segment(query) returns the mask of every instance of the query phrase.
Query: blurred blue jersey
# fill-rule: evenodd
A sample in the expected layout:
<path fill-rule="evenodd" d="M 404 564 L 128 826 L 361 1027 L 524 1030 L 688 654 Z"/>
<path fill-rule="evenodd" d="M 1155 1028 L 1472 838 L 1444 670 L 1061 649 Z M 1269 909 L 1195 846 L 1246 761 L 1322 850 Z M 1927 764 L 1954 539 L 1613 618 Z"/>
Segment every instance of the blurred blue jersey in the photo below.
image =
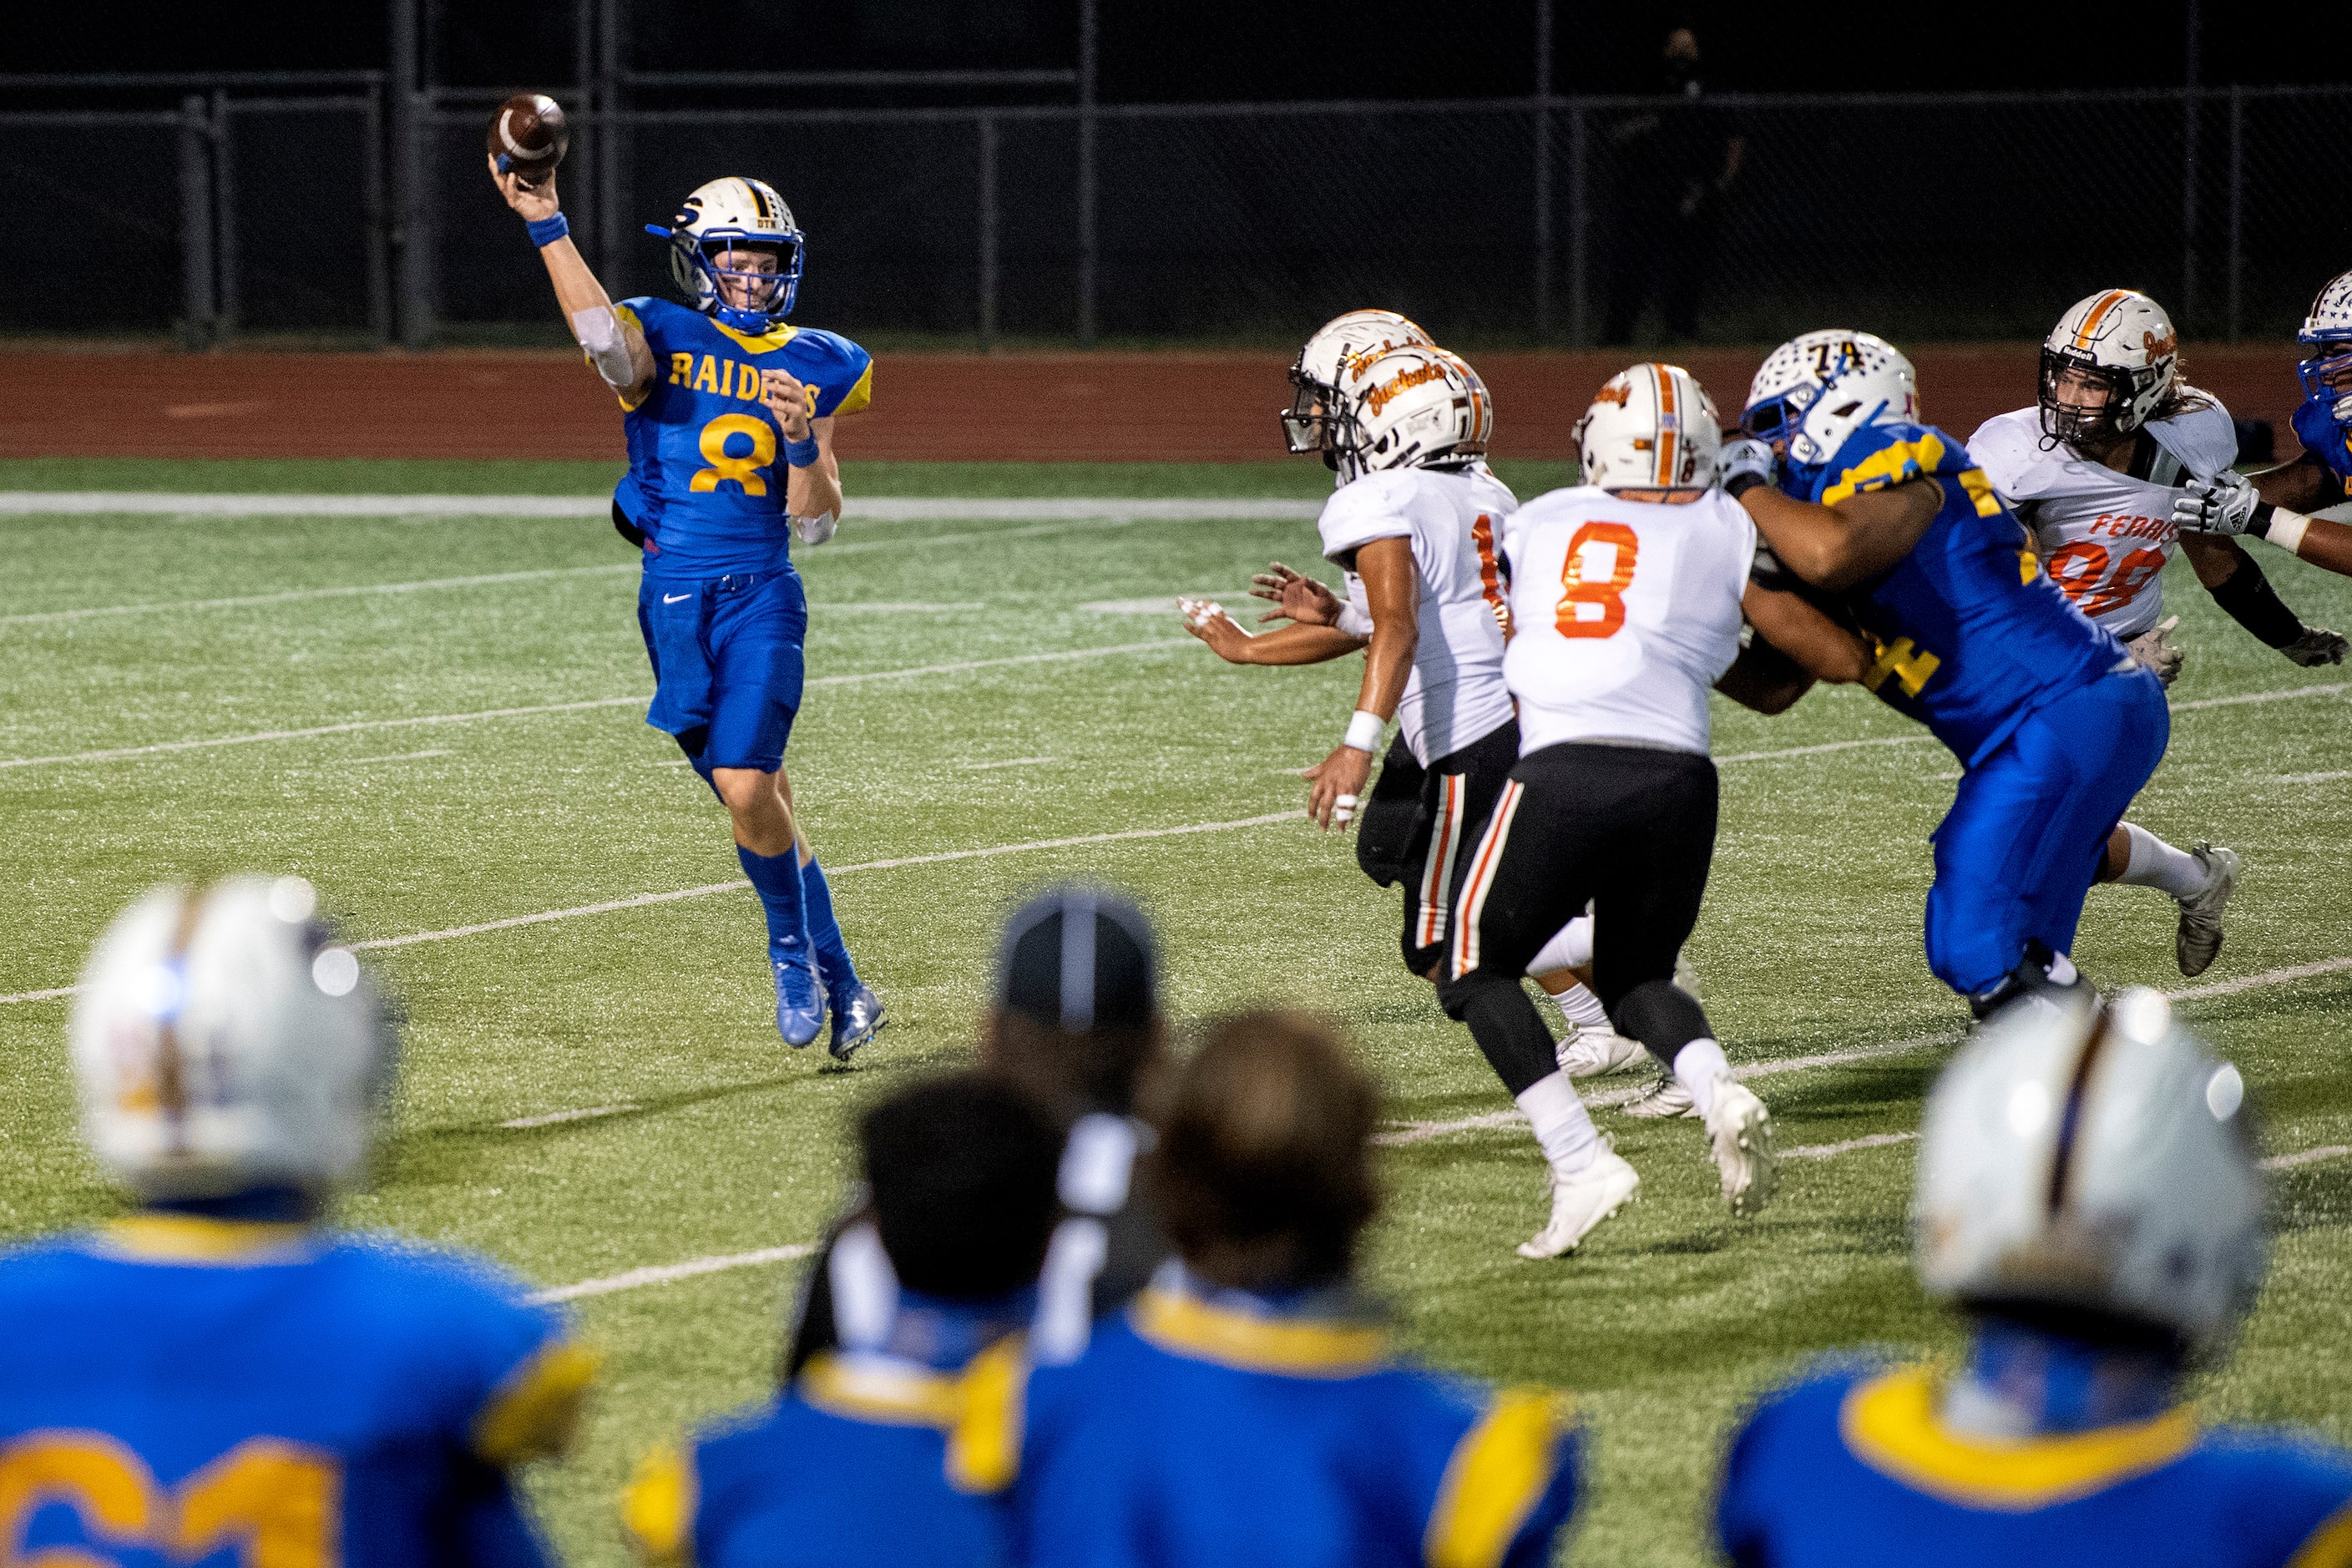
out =
<path fill-rule="evenodd" d="M 2339 499 L 2352 477 L 2352 429 L 2337 422 L 2333 412 L 2336 399 L 2333 396 L 2308 397 L 2295 409 L 2290 424 L 2302 446 L 2335 475 Z"/>
<path fill-rule="evenodd" d="M 1000 1513 L 988 1500 L 951 1489 L 943 1472 L 948 1434 L 961 1406 L 957 1374 L 885 1356 L 826 1352 L 813 1356 L 788 1390 L 768 1405 L 647 1458 L 624 1499 L 623 1519 L 646 1562 L 667 1568 L 887 1568 L 919 1563 L 937 1568 L 992 1568 L 1004 1561 Z"/>
<path fill-rule="evenodd" d="M 1236 1291 L 1201 1296 L 1160 1283 L 1142 1292 L 1121 1318 L 1101 1323 L 1086 1352 L 1071 1365 L 1024 1369 L 1003 1346 L 983 1356 L 969 1380 L 969 1410 L 950 1448 L 950 1473 L 962 1487 L 1006 1494 L 1014 1561 L 1039 1568 L 1216 1568 L 1276 1562 L 1292 1568 L 1545 1564 L 1575 1505 L 1581 1436 L 1561 1397 L 1540 1390 L 1485 1391 L 1391 1360 L 1381 1330 L 1354 1321 L 1283 1312 Z"/>
<path fill-rule="evenodd" d="M 2009 512 L 1959 442 L 1933 427 L 1891 423 L 1862 427 L 1819 472 L 1801 498 L 1825 504 L 1915 479 L 1928 479 L 1943 491 L 1943 507 L 1911 552 L 1892 569 L 1837 597 L 1877 645 L 1877 658 L 1863 680 L 1883 701 L 1925 724 L 1968 766 L 1989 755 L 2028 714 L 2059 696 L 2099 679 L 2128 657 L 2118 642 L 2089 623 L 2035 564 L 2021 524 Z"/>
<path fill-rule="evenodd" d="M 2273 1435 L 2200 1429 L 2184 1408 L 2137 1424 L 1996 1442 L 1948 1431 L 1936 1415 L 1936 1386 L 1923 1370 L 1873 1374 L 1851 1370 L 1807 1380 L 1769 1397 L 1734 1439 L 1716 1521 L 1724 1551 L 1741 1568 L 1957 1568 L 1986 1564 L 2020 1568 L 2338 1568 L 2352 1561 L 2352 1457 Z"/>
<path fill-rule="evenodd" d="M 167 1568 L 540 1564 L 543 1556 L 509 1488 L 508 1468 L 563 1446 L 593 1365 L 551 1312 L 522 1305 L 515 1289 L 480 1265 L 294 1226 L 149 1215 L 88 1237 L 59 1238 L 0 1258 L 0 1524 L 10 1530 L 4 1560 Z"/>
<path fill-rule="evenodd" d="M 759 395 L 761 370 L 784 370 L 809 387 L 813 417 L 857 413 L 870 402 L 872 358 L 856 343 L 831 332 L 781 325 L 757 338 L 732 329 L 690 308 L 642 296 L 614 307 L 621 319 L 639 326 L 656 362 L 656 380 L 645 399 L 624 415 L 630 469 L 614 494 L 625 513 L 650 536 L 644 564 L 648 577 L 676 582 L 781 570 L 788 559 L 790 537 L 785 511 L 786 477 L 780 428 Z"/>

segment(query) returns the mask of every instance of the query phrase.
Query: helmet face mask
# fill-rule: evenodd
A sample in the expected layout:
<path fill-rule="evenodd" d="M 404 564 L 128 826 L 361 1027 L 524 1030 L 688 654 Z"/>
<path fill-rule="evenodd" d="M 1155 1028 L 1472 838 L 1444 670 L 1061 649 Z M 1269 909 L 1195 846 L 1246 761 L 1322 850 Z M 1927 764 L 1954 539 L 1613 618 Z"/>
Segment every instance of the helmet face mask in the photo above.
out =
<path fill-rule="evenodd" d="M 687 196 L 670 228 L 648 224 L 646 230 L 668 241 L 673 279 L 697 308 L 731 328 L 759 334 L 769 331 L 793 309 L 803 264 L 805 238 L 781 196 L 762 181 L 728 176 L 707 183 Z M 744 267 L 742 258 L 763 253 L 776 258 L 772 271 Z"/>
<path fill-rule="evenodd" d="M 2137 432 L 2165 407 L 2178 383 L 2178 335 L 2167 313 L 2151 298 L 2137 290 L 2112 288 L 2086 297 L 2069 309 L 2049 334 L 2041 351 L 2038 403 L 2045 443 L 2063 443 L 2095 453 Z"/>

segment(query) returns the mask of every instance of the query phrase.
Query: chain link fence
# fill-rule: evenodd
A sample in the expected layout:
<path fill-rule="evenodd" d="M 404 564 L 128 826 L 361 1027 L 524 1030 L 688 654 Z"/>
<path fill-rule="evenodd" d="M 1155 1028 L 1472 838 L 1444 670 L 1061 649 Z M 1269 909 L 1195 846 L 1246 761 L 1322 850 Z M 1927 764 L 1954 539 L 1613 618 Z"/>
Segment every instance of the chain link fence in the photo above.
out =
<path fill-rule="evenodd" d="M 669 289 L 663 246 L 641 231 L 707 177 L 754 172 L 782 189 L 811 240 L 799 317 L 853 333 L 958 342 L 1294 342 L 1305 325 L 1370 301 L 1407 310 L 1464 345 L 1768 342 L 1832 320 L 1912 339 L 2037 338 L 2065 302 L 2116 281 L 2153 290 L 2195 338 L 2288 334 L 2317 284 L 2352 262 L 2352 176 L 2323 151 L 2352 104 L 2352 89 L 2221 89 L 2083 94 L 1883 95 L 778 111 L 582 111 L 561 182 L 575 235 L 616 296 Z M 483 103 L 418 100 L 404 141 L 375 84 L 363 92 L 302 98 L 200 94 L 173 110 L 0 114 L 0 331 L 180 333 L 193 344 L 262 331 L 461 342 L 554 328 L 545 281 L 482 169 Z"/>

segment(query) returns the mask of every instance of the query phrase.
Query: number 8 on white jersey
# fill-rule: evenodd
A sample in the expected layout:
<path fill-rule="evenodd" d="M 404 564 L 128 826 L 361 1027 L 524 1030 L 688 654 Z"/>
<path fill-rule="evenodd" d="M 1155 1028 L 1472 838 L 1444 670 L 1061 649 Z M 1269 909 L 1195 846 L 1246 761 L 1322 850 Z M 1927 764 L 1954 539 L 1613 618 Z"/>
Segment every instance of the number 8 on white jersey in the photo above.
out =
<path fill-rule="evenodd" d="M 1705 754 L 1709 743 L 1708 690 L 1738 655 L 1743 595 L 1755 550 L 1754 526 L 1740 505 L 1713 489 L 1683 505 L 1632 501 L 1591 486 L 1549 492 L 1511 515 L 1505 524 L 1504 549 L 1511 568 L 1510 610 L 1516 633 L 1504 662 L 1507 682 L 1518 703 L 1523 755 L 1566 741 L 1632 740 Z"/>

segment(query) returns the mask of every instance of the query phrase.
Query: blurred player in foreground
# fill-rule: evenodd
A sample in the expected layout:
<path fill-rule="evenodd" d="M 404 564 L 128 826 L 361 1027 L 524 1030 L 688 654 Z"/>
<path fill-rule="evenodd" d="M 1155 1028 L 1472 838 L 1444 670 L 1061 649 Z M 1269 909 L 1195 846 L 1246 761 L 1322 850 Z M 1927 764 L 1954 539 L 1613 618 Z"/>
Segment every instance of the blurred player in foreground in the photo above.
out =
<path fill-rule="evenodd" d="M 2159 305 L 2143 293 L 2120 289 L 2095 292 L 2068 310 L 2042 348 L 2039 405 L 1992 418 L 1969 437 L 1968 450 L 2029 530 L 2042 568 L 2084 615 L 2110 632 L 2169 686 L 2185 658 L 2166 637 L 2179 617 L 2163 618 L 2162 571 L 2177 544 L 2217 604 L 2262 640 L 2305 666 L 2341 659 L 2345 639 L 2331 631 L 2307 627 L 2276 597 L 2260 567 L 2233 539 L 2213 532 L 2182 531 L 2176 520 L 2187 485 L 2230 473 L 2238 450 L 2234 422 L 2221 402 L 2181 379 L 2176 329 Z M 2159 889 L 2180 905 L 2175 957 L 2183 975 L 2200 975 L 2214 962 L 2223 940 L 2222 915 L 2240 874 L 2237 853 L 2202 842 L 2186 853 L 2134 824 L 2123 823 L 2111 835 L 2098 879 Z"/>
<path fill-rule="evenodd" d="M 840 1237 L 832 1256 L 842 1344 L 812 1356 L 768 1403 L 704 1428 L 681 1447 L 649 1455 L 624 1499 L 624 1521 L 644 1561 L 659 1568 L 758 1568 L 786 1563 L 992 1568 L 1003 1561 L 1000 1521 L 988 1503 L 949 1488 L 944 1471 L 948 1435 L 965 1400 L 958 1381 L 972 1358 L 1025 1327 L 1055 1215 L 1059 1134 L 1025 1096 L 996 1078 L 966 1072 L 907 1088 L 866 1114 L 858 1131 L 869 1215 Z"/>
<path fill-rule="evenodd" d="M 1064 1207 L 1045 1270 L 1031 1341 L 1043 1359 L 1066 1359 L 1082 1347 L 1093 1319 L 1125 1307 L 1169 1254 L 1166 1240 L 1134 1175 L 1137 1156 L 1152 1136 L 1138 1110 L 1166 1067 L 1166 1026 L 1158 1000 L 1157 943 L 1148 919 L 1128 900 L 1102 889 L 1072 885 L 1049 890 L 1026 903 L 1010 919 L 999 943 L 994 1005 L 982 1027 L 981 1069 L 1016 1087 L 1045 1112 L 1064 1139 L 1056 1187 Z M 842 1221 L 811 1266 L 785 1356 L 784 1375 L 795 1376 L 813 1356 L 840 1343 L 833 1263 L 841 1233 L 870 1218 L 860 1203 Z"/>
<path fill-rule="evenodd" d="M 1695 928 L 1710 866 L 1717 821 L 1717 777 L 1709 755 L 1711 688 L 1768 712 L 1786 709 L 1815 678 L 1781 650 L 1822 645 L 1822 672 L 1849 679 L 1862 673 L 1860 645 L 1793 595 L 1751 584 L 1756 531 L 1740 508 L 1714 487 L 1719 428 L 1713 403 L 1685 369 L 1645 363 L 1610 380 L 1575 428 L 1583 482 L 1534 500 L 1503 524 L 1514 635 L 1504 668 L 1518 712 L 1519 751 L 1461 885 L 1440 998 L 1448 1015 L 1465 1023 L 1528 1116 L 1550 1168 L 1550 1219 L 1518 1252 L 1532 1258 L 1566 1253 L 1636 1193 L 1641 1178 L 1597 1131 L 1568 1076 L 1553 1071 L 1548 1035 L 1520 983 L 1532 956 L 1566 915 L 1592 904 L 1596 988 L 1622 1034 L 1640 1041 L 1667 1069 L 1706 1122 L 1724 1197 L 1743 1216 L 1767 1203 L 1775 1179 L 1768 1110 L 1736 1079 L 1697 1000 L 1674 984 L 1675 955 Z M 1759 635 L 1743 649 L 1742 620 L 1754 621 Z"/>
<path fill-rule="evenodd" d="M 1396 1360 L 1378 1310 L 1352 1283 L 1358 1238 L 1378 1205 L 1370 1141 L 1378 1112 L 1376 1092 L 1326 1027 L 1297 1014 L 1257 1014 L 1223 1021 L 1180 1072 L 1148 1174 L 1181 1256 L 1123 1315 L 1102 1325 L 1074 1365 L 1029 1367 L 1010 1345 L 985 1354 L 967 1380 L 968 1408 L 950 1447 L 949 1475 L 961 1488 L 1006 1494 L 1013 1560 L 1038 1568 L 1223 1568 L 1242 1563 L 1297 1568 L 1411 1568 L 1423 1564 L 1546 1564 L 1575 1504 L 1583 1439 L 1564 1399 L 1538 1388 L 1490 1393 Z"/>
<path fill-rule="evenodd" d="M 166 1564 L 536 1565 L 547 1560 L 509 1482 L 518 1466 L 567 1447 L 593 1365 L 553 1311 L 523 1304 L 520 1289 L 483 1262 L 334 1232 L 319 1222 L 333 1192 L 362 1169 L 394 1069 L 396 1029 L 358 958 L 313 917 L 315 892 L 299 879 L 241 878 L 202 888 L 155 889 L 113 921 L 86 966 L 70 1027 L 85 1131 L 98 1162 L 139 1200 L 131 1216 L 0 1256 L 0 1500 L 8 1562 L 160 1568 Z"/>
<path fill-rule="evenodd" d="M 589 362 L 620 399 L 631 468 L 615 494 L 615 521 L 645 549 L 637 618 L 658 685 L 646 721 L 670 734 L 730 812 L 740 860 L 765 910 L 779 1033 L 794 1048 L 814 1041 L 832 1009 L 831 1055 L 845 1061 L 883 1025 L 883 1004 L 857 976 L 833 910 L 827 881 L 796 824 L 782 757 L 803 694 L 807 597 L 789 554 L 792 537 L 817 545 L 834 534 L 843 500 L 832 436 L 835 416 L 865 409 L 870 398 L 871 356 L 844 337 L 787 324 L 803 268 L 803 237 L 781 197 L 761 181 L 726 177 L 688 195 L 667 237 L 674 278 L 692 307 L 641 296 L 614 306 L 570 239 L 551 173 L 533 186 L 493 163 L 491 175 L 538 245 L 565 317 Z"/>
<path fill-rule="evenodd" d="M 1716 1520 L 1723 1548 L 1741 1568 L 1942 1568 L 1992 1563 L 2016 1568 L 2339 1568 L 2352 1561 L 2352 1456 L 2281 1435 L 2200 1425 L 2181 1396 L 2191 1366 L 2221 1354 L 2264 1273 L 2263 1184 L 2241 1078 L 2178 1028 L 2160 996 L 2133 989 L 2108 1009 L 2079 993 L 2049 1008 L 2011 1010 L 1962 1050 L 1931 1093 L 1918 1152 L 1915 1259 L 1924 1286 L 1969 1313 L 1975 1332 L 1964 1364 L 1951 1376 L 1926 1368 L 1824 1371 L 1766 1398 L 1731 1446 Z"/>
<path fill-rule="evenodd" d="M 1927 726 L 1964 767 L 1951 808 L 1933 836 L 1935 871 L 1924 926 L 1928 964 L 1981 1018 L 2033 992 L 2080 981 L 2067 952 L 2110 836 L 2163 755 L 2170 721 L 2160 682 L 2110 634 L 2088 623 L 2032 560 L 2024 529 L 1957 439 L 1920 423 L 1914 368 L 1890 343 L 1866 333 L 1833 329 L 1807 333 L 1777 348 L 1757 372 L 1741 423 L 1748 436 L 1726 446 L 1726 487 L 1749 511 L 1787 579 L 1867 636 L 1877 649 L 1863 683 L 1890 706 Z"/>
<path fill-rule="evenodd" d="M 1186 627 L 1231 664 L 1305 666 L 1367 652 L 1356 711 L 1339 746 L 1308 772 L 1310 813 L 1325 828 L 1360 823 L 1358 861 L 1377 886 L 1403 885 L 1402 959 L 1412 973 L 1433 977 L 1443 952 L 1457 877 L 1518 752 L 1517 724 L 1502 670 L 1507 623 L 1496 531 L 1518 501 L 1483 460 L 1495 419 L 1492 398 L 1468 364 L 1437 348 L 1419 326 L 1391 310 L 1356 310 L 1333 319 L 1307 340 L 1292 369 L 1293 405 L 1281 416 L 1287 450 L 1319 455 L 1337 479 L 1318 524 L 1326 556 L 1343 569 L 1347 597 L 1275 562 L 1254 590 L 1292 624 L 1254 637 L 1213 602 L 1181 601 Z M 1571 1026 L 1556 1048 L 1559 1066 L 1577 1076 L 1611 1070 L 1640 1057 L 1640 1046 L 1615 1034 L 1600 1002 L 1571 970 L 1591 963 L 1591 920 L 1580 917 L 1566 924 L 1531 968 Z M 1399 722 L 1373 787 L 1365 786 L 1390 719 Z"/>

